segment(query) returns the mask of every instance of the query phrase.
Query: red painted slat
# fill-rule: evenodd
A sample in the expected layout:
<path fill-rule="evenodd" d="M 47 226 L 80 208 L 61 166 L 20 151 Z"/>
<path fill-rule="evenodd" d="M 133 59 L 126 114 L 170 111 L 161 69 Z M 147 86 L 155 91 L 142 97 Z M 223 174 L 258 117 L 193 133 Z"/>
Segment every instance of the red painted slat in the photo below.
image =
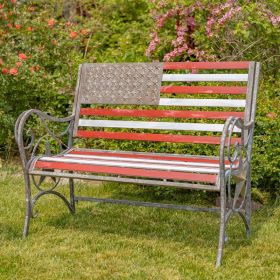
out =
<path fill-rule="evenodd" d="M 97 165 L 81 164 L 69 163 L 55 162 L 41 161 L 37 161 L 35 165 L 36 168 L 53 169 L 67 170 L 76 171 L 90 172 L 97 173 L 103 173 L 123 175 L 127 176 L 142 177 L 164 179 L 178 180 L 199 182 L 216 183 L 216 175 L 189 173 L 182 172 L 166 171 L 150 170 L 134 168 L 116 167 L 101 166 Z"/>
<path fill-rule="evenodd" d="M 249 61 L 234 61 L 232 62 L 168 62 L 164 63 L 163 69 L 168 70 L 190 69 L 248 69 L 249 65 Z"/>
<path fill-rule="evenodd" d="M 115 109 L 91 108 L 80 108 L 80 116 L 102 116 L 125 117 L 135 117 L 158 118 L 182 118 L 205 119 L 226 119 L 231 116 L 234 116 L 244 118 L 244 112 L 230 112 L 208 111 L 189 111 L 167 110 L 149 110 Z"/>
<path fill-rule="evenodd" d="M 167 93 L 188 94 L 232 94 L 236 95 L 241 94 L 246 94 L 247 88 L 248 87 L 228 86 L 175 86 L 169 85 L 171 86 L 162 86 L 160 91 L 162 92 L 160 93 Z"/>
<path fill-rule="evenodd" d="M 164 134 L 142 133 L 135 133 L 119 132 L 97 131 L 78 130 L 76 136 L 80 138 L 100 138 L 107 139 L 130 140 L 134 140 L 149 141 L 162 142 L 185 143 L 213 144 L 220 145 L 220 137 L 212 136 L 200 136 L 178 135 Z M 231 142 L 240 142 L 240 138 L 233 137 Z"/>
<path fill-rule="evenodd" d="M 149 154 L 146 155 L 142 154 L 128 153 L 110 152 L 109 150 L 104 152 L 105 151 L 92 151 L 88 150 L 88 151 L 84 150 L 80 150 L 76 149 L 78 150 L 72 150 L 68 153 L 66 154 L 85 155 L 89 155 L 104 156 L 109 157 L 130 158 L 146 159 L 165 160 L 176 161 L 189 162 L 208 163 L 219 164 L 219 159 L 214 159 L 206 158 L 200 157 L 202 158 L 196 157 L 175 157 L 163 155 L 159 155 L 153 154 L 155 155 Z M 230 162 L 226 161 L 226 165 Z"/>

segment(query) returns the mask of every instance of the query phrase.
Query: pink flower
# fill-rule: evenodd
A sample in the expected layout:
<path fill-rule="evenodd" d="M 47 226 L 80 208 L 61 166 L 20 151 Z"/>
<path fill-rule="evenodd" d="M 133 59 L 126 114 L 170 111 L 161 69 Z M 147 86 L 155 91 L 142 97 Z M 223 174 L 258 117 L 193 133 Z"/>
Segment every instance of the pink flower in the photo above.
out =
<path fill-rule="evenodd" d="M 87 36 L 89 33 L 90 32 L 86 29 L 82 29 L 80 32 L 82 35 Z"/>
<path fill-rule="evenodd" d="M 71 31 L 69 34 L 69 37 L 73 39 L 75 39 L 78 35 L 79 34 L 75 31 Z"/>
<path fill-rule="evenodd" d="M 33 29 L 33 27 L 29 26 L 28 28 L 27 26 L 27 31 L 32 31 Z"/>
<path fill-rule="evenodd" d="M 24 60 L 28 59 L 26 58 L 28 57 L 24 54 L 22 53 L 18 53 L 20 54 L 18 55 L 19 59 Z"/>
<path fill-rule="evenodd" d="M 55 24 L 55 20 L 53 19 L 54 18 L 50 19 L 46 22 L 48 22 L 48 26 L 52 28 Z"/>
<path fill-rule="evenodd" d="M 22 66 L 22 62 L 21 61 L 17 61 L 19 62 L 16 62 L 16 66 L 18 67 Z"/>
<path fill-rule="evenodd" d="M 21 25 L 19 24 L 15 24 L 15 28 L 18 29 L 22 28 L 21 27 Z"/>
<path fill-rule="evenodd" d="M 277 26 L 278 23 L 280 23 L 280 16 L 270 16 L 270 20 L 273 25 L 273 26 Z"/>
<path fill-rule="evenodd" d="M 10 0 L 11 3 L 14 4 L 16 3 L 16 0 Z"/>
<path fill-rule="evenodd" d="M 271 112 L 266 115 L 266 116 L 271 119 L 276 119 L 277 115 L 273 112 Z"/>
<path fill-rule="evenodd" d="M 16 68 L 11 68 L 9 72 L 10 74 L 15 76 L 16 75 L 18 74 L 18 69 Z"/>
<path fill-rule="evenodd" d="M 9 73 L 9 69 L 7 68 L 3 68 L 2 70 L 2 74 L 8 74 Z"/>

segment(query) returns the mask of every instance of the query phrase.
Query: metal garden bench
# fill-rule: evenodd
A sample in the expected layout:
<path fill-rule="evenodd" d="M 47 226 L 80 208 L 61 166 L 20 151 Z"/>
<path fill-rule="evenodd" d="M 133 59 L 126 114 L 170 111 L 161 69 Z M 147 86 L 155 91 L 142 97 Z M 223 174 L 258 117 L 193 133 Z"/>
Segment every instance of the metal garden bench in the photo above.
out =
<path fill-rule="evenodd" d="M 33 109 L 23 112 L 18 119 L 15 126 L 15 136 L 19 149 L 22 162 L 25 182 L 26 212 L 23 235 L 27 236 L 35 202 L 43 195 L 54 194 L 63 200 L 71 212 L 75 212 L 75 202 L 82 201 L 104 202 L 185 210 L 220 212 L 220 231 L 216 267 L 220 266 L 225 238 L 225 227 L 233 213 L 239 214 L 245 225 L 248 236 L 250 232 L 251 193 L 250 188 L 250 166 L 260 64 L 256 62 L 171 62 L 169 63 L 124 63 L 84 64 L 80 66 L 74 104 L 73 114 L 65 118 L 54 118 L 43 112 Z M 76 196 L 74 189 L 74 179 L 125 182 L 144 185 L 174 187 L 186 189 L 202 190 L 218 192 L 221 200 L 220 207 L 202 208 L 191 206 Z M 151 152 L 157 142 L 218 145 L 217 155 L 209 156 L 162 153 Z M 146 152 L 134 151 L 104 150 L 89 148 L 80 148 L 81 144 L 75 146 L 76 139 L 83 139 L 93 145 L 96 139 L 107 139 L 135 141 L 150 141 Z M 61 178 L 69 178 L 70 196 L 69 200 L 55 189 Z M 57 133 L 49 127 L 52 122 L 66 125 L 64 131 Z M 43 189 L 42 184 L 48 177 L 54 184 L 48 189 Z M 38 190 L 37 194 L 32 197 L 31 188 L 32 181 Z M 35 142 L 38 130 L 43 135 Z M 56 142 L 56 152 L 50 153 Z M 31 119 L 34 128 L 26 123 Z M 37 126 L 41 123 L 45 133 Z M 67 137 L 67 144 L 62 143 Z M 195 110 L 189 109 L 196 106 Z"/>

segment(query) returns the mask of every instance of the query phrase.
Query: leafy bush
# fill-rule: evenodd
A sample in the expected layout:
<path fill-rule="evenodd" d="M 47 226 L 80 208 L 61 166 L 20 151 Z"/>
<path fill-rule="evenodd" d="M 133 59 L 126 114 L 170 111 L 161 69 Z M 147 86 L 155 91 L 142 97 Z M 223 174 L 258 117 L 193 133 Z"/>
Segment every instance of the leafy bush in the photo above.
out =
<path fill-rule="evenodd" d="M 32 5 L 10 2 L 6 1 L 5 5 L 1 4 L 0 15 L 0 59 L 1 69 L 0 80 L 1 84 L 0 93 L 0 149 L 6 153 L 10 152 L 14 144 L 13 133 L 13 126 L 18 115 L 23 111 L 30 108 L 36 108 L 62 115 L 68 114 L 69 108 L 70 94 L 72 94 L 75 83 L 78 63 L 82 60 L 80 50 L 83 46 L 83 42 L 89 35 L 89 31 L 85 29 L 81 29 L 78 23 L 64 20 L 59 21 L 51 17 L 51 4 L 39 5 Z"/>
<path fill-rule="evenodd" d="M 253 151 L 252 168 L 253 185 L 275 193 L 279 184 L 279 154 L 280 150 L 279 121 L 279 27 L 280 17 L 276 15 L 280 2 L 275 0 L 263 1 L 246 0 L 242 1 L 205 1 L 141 0 L 137 1 L 115 0 L 52 1 L 5 1 L 5 4 L 0 4 L 0 79 L 1 83 L 0 94 L 0 151 L 7 156 L 14 150 L 13 127 L 17 116 L 24 110 L 31 108 L 37 108 L 59 116 L 69 115 L 75 86 L 78 64 L 84 61 L 93 62 L 108 62 L 166 60 L 184 61 L 189 60 L 258 60 L 262 62 L 262 75 L 258 99 L 257 118 Z M 131 150 L 145 150 L 149 147 L 150 151 L 165 152 L 211 154 L 219 148 L 206 145 L 195 145 L 117 141 L 109 142 L 103 139 L 93 141 L 97 148 L 105 148 Z"/>

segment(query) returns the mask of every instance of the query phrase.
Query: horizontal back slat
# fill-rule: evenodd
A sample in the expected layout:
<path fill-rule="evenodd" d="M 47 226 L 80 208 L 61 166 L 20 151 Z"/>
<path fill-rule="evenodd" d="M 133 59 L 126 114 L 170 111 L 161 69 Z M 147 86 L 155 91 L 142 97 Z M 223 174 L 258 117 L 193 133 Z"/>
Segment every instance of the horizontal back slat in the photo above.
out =
<path fill-rule="evenodd" d="M 162 86 L 161 89 L 161 93 L 166 93 L 187 94 L 238 94 L 236 95 L 242 94 L 246 94 L 247 88 L 248 87 L 228 86 L 180 86 L 176 86 L 170 85 L 172 86 Z"/>
<path fill-rule="evenodd" d="M 248 69 L 249 65 L 249 61 L 235 61 L 233 62 L 167 62 L 163 65 L 164 70 L 173 70 L 198 69 Z"/>
<path fill-rule="evenodd" d="M 82 138 L 99 138 L 108 139 L 125 140 L 150 141 L 161 142 L 184 143 L 210 144 L 219 145 L 221 139 L 217 136 L 203 136 L 181 135 L 164 134 L 148 133 L 138 133 L 116 132 L 100 131 L 96 131 L 78 130 L 76 136 Z M 237 137 L 231 137 L 232 141 L 241 143 L 241 139 Z"/>
<path fill-rule="evenodd" d="M 232 112 L 210 111 L 190 111 L 168 110 L 156 110 L 134 109 L 136 110 L 130 109 L 114 109 L 108 108 L 110 109 L 98 108 L 81 108 L 80 113 L 81 116 L 100 116 L 123 117 L 134 117 L 157 118 L 182 118 L 205 119 L 226 119 L 231 116 L 234 116 L 244 118 L 244 112 Z"/>
<path fill-rule="evenodd" d="M 202 107 L 245 107 L 246 103 L 246 101 L 245 100 L 237 99 L 193 99 L 173 98 L 161 98 L 159 104 L 159 105 L 164 106 L 181 106 Z"/>
<path fill-rule="evenodd" d="M 223 124 L 217 124 L 195 123 L 186 123 L 164 122 L 154 122 L 148 121 L 150 122 L 138 121 L 125 121 L 105 120 L 101 120 L 79 119 L 79 126 L 84 127 L 93 127 L 116 128 L 120 128 L 143 129 L 165 130 L 184 131 L 202 131 L 219 132 L 223 132 Z M 233 132 L 240 132 L 240 129 L 234 128 Z"/>
<path fill-rule="evenodd" d="M 248 79 L 248 74 L 163 74 L 162 79 L 162 81 L 177 82 L 246 82 Z"/>

